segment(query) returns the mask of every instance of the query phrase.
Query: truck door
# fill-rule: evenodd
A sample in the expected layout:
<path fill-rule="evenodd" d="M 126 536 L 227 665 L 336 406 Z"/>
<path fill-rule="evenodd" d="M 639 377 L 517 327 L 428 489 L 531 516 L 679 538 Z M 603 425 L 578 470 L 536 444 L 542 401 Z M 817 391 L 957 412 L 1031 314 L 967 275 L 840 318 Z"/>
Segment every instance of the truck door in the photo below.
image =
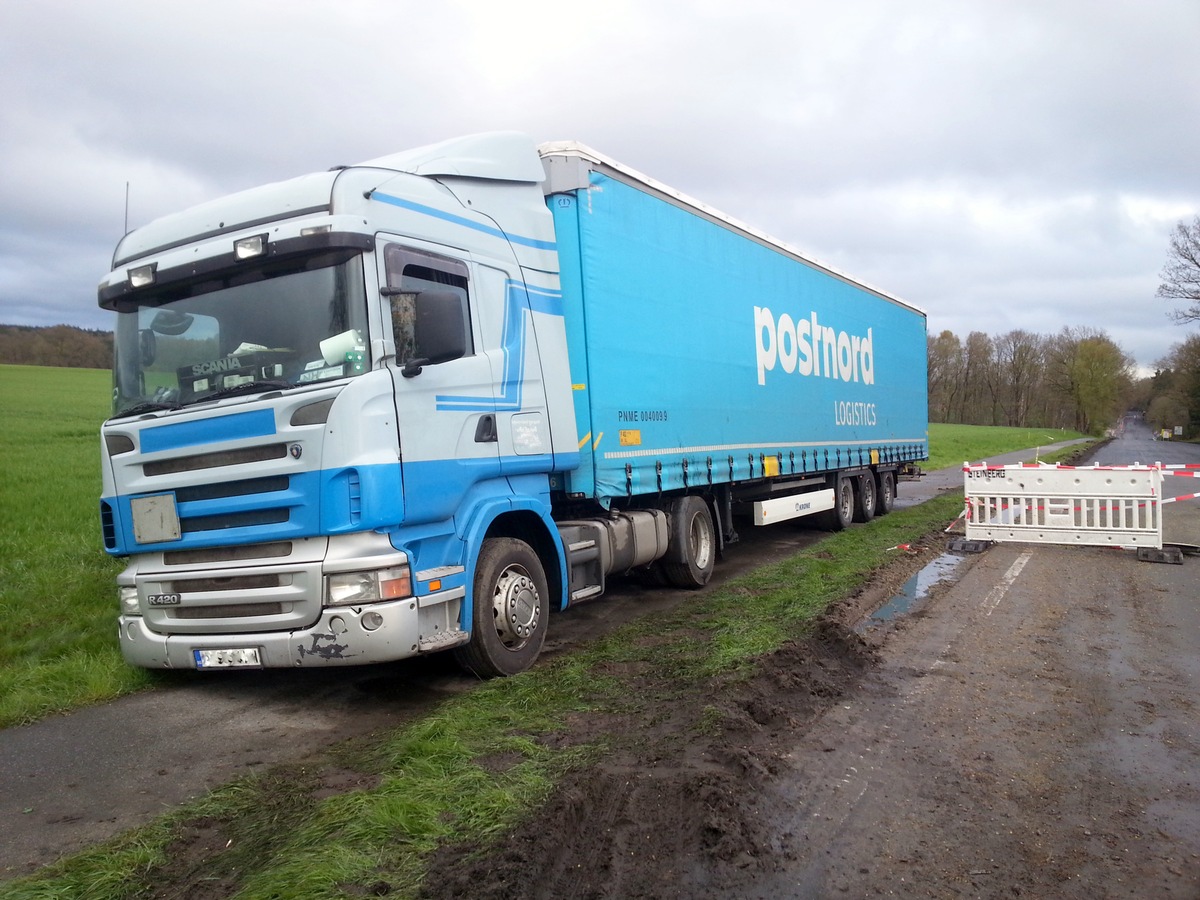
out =
<path fill-rule="evenodd" d="M 394 383 L 405 492 L 405 520 L 409 523 L 445 521 L 454 515 L 474 485 L 500 475 L 495 406 L 496 389 L 491 361 L 480 350 L 478 296 L 467 262 L 427 249 L 408 239 L 381 236 L 378 255 L 384 307 L 385 341 L 390 337 L 395 352 L 389 365 Z M 429 346 L 422 346 L 422 335 L 429 339 L 430 321 L 438 318 L 436 338 L 439 343 L 456 336 L 445 334 L 446 328 L 460 328 L 459 347 L 452 358 L 429 359 Z M 464 397 L 473 399 L 471 403 L 455 402 Z"/>

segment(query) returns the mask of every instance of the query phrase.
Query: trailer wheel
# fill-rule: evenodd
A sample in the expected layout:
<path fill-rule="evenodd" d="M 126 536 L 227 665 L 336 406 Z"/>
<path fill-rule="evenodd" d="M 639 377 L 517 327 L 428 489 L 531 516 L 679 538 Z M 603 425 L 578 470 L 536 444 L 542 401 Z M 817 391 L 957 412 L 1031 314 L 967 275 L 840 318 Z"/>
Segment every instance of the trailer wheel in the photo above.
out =
<path fill-rule="evenodd" d="M 876 515 L 885 515 L 893 509 L 896 497 L 895 478 L 893 472 L 881 472 L 878 477 L 878 489 L 876 495 Z"/>
<path fill-rule="evenodd" d="M 670 510 L 670 533 L 667 555 L 661 562 L 662 570 L 670 584 L 680 588 L 697 589 L 707 584 L 711 577 L 715 565 L 716 549 L 716 536 L 713 521 L 707 505 L 700 497 L 689 495 L 680 498 L 673 503 Z"/>
<path fill-rule="evenodd" d="M 483 678 L 514 675 L 529 668 L 537 658 L 543 645 L 549 609 L 547 580 L 540 559 L 528 544 L 514 538 L 492 538 L 484 541 L 476 567 L 473 596 L 472 633 L 470 643 L 453 651 L 461 667 Z"/>
<path fill-rule="evenodd" d="M 854 511 L 854 521 L 861 522 L 869 522 L 875 517 L 877 500 L 876 487 L 873 473 L 868 472 L 856 479 Z"/>
<path fill-rule="evenodd" d="M 837 532 L 846 529 L 853 521 L 855 509 L 855 493 L 851 480 L 844 476 L 839 476 L 835 488 L 835 503 L 834 508 L 821 514 L 821 525 L 825 530 Z"/>

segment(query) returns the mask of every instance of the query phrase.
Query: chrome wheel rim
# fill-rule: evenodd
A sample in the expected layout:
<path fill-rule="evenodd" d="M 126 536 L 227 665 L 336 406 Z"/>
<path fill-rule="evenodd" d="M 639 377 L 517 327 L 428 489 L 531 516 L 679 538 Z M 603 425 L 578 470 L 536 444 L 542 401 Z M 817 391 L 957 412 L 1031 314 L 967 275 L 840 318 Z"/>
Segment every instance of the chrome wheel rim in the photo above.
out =
<path fill-rule="evenodd" d="M 526 569 L 518 565 L 507 566 L 497 580 L 492 600 L 493 614 L 497 633 L 504 646 L 511 650 L 519 650 L 535 634 L 540 622 L 540 603 L 536 585 Z"/>

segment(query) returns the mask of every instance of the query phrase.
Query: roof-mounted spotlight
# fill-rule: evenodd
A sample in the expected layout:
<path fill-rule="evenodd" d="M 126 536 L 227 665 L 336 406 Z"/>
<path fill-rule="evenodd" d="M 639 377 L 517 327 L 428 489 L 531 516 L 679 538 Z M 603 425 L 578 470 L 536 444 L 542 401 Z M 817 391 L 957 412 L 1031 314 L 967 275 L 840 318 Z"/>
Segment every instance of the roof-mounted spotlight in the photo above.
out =
<path fill-rule="evenodd" d="M 153 263 L 131 268 L 127 270 L 127 274 L 129 282 L 131 288 L 141 288 L 151 285 L 155 282 L 157 263 Z"/>
<path fill-rule="evenodd" d="M 237 239 L 234 243 L 234 254 L 236 259 L 243 260 L 261 256 L 266 252 L 268 238 L 266 233 Z"/>

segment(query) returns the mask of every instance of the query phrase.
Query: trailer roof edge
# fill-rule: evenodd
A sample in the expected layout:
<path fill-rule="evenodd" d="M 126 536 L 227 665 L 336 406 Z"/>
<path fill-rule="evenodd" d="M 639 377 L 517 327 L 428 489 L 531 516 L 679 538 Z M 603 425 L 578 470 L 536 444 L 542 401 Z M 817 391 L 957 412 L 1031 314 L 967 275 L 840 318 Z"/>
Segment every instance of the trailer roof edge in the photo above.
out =
<path fill-rule="evenodd" d="M 593 149 L 578 141 L 555 141 L 538 144 L 538 154 L 543 159 L 550 157 L 576 158 L 618 179 L 641 187 L 676 205 L 693 210 L 704 217 L 744 234 L 754 240 L 887 300 L 914 311 L 927 318 L 926 310 L 866 281 L 851 275 L 721 211 Z"/>

